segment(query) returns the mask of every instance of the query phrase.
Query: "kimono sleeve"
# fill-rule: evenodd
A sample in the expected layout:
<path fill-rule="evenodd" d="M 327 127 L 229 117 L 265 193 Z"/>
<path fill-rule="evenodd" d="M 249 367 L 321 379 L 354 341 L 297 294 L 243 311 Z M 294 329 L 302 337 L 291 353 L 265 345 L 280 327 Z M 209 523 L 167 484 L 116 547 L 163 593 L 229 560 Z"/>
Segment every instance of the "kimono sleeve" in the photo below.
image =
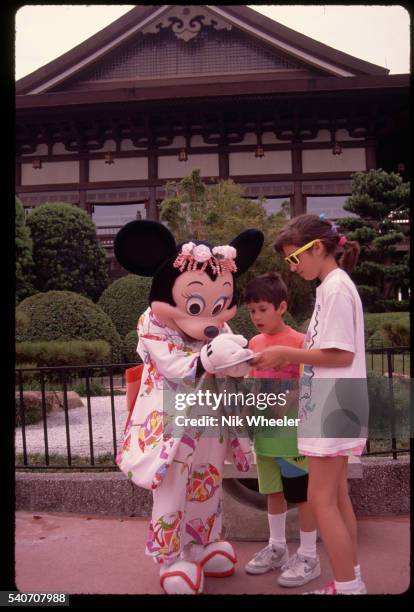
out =
<path fill-rule="evenodd" d="M 195 379 L 199 352 L 192 352 L 191 350 L 183 349 L 163 336 L 145 334 L 139 336 L 138 348 L 138 352 L 145 363 L 150 360 L 160 375 L 168 380 Z"/>

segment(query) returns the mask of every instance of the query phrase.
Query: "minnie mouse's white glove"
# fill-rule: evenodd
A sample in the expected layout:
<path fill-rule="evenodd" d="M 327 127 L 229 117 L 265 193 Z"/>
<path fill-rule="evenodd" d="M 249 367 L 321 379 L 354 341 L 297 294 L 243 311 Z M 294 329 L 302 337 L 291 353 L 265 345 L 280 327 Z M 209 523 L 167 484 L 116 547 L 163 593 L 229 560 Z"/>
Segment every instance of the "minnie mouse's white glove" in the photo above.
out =
<path fill-rule="evenodd" d="M 237 335 L 230 333 L 224 333 L 216 337 L 201 349 L 200 356 L 201 363 L 206 371 L 213 374 L 218 373 L 223 375 L 236 377 L 243 376 L 249 371 L 250 367 L 246 362 L 235 366 L 229 366 L 229 368 L 223 368 L 227 363 L 231 363 L 246 356 L 253 355 L 253 351 L 242 347 L 247 346 L 248 342 L 242 335 Z"/>

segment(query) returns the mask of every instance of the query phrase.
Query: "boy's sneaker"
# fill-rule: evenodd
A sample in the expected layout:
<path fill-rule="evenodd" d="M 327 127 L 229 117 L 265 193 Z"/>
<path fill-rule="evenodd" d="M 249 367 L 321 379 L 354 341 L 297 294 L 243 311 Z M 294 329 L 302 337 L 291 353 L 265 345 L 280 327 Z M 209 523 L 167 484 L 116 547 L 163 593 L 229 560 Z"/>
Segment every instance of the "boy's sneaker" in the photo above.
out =
<path fill-rule="evenodd" d="M 282 566 L 282 572 L 278 579 L 278 584 L 285 587 L 294 587 L 301 586 L 314 579 L 320 576 L 321 570 L 318 556 L 315 558 L 309 557 L 296 553 Z"/>
<path fill-rule="evenodd" d="M 335 587 L 335 583 L 333 581 L 321 589 L 310 592 L 303 593 L 303 595 L 311 594 L 318 595 L 363 595 L 367 594 L 367 590 L 365 584 L 360 580 L 360 585 L 356 591 L 349 593 L 342 593 L 337 591 Z"/>
<path fill-rule="evenodd" d="M 288 551 L 286 546 L 277 546 L 269 543 L 267 546 L 254 555 L 254 556 L 245 567 L 245 571 L 250 574 L 263 574 L 273 570 L 281 566 L 286 563 L 289 557 Z"/>

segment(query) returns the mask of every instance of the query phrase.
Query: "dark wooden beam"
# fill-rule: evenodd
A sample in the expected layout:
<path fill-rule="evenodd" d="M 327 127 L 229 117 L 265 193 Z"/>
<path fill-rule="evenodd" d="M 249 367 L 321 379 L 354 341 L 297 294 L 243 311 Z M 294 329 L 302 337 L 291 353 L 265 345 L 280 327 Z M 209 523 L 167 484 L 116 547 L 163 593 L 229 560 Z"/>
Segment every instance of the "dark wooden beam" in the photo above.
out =
<path fill-rule="evenodd" d="M 378 90 L 391 88 L 405 90 L 407 94 L 410 81 L 410 74 L 397 75 L 357 76 L 352 78 L 336 77 L 324 77 L 277 80 L 270 81 L 217 83 L 211 82 L 210 76 L 207 83 L 198 83 L 196 87 L 192 84 L 174 85 L 170 82 L 163 85 L 155 86 L 145 83 L 145 87 L 139 87 L 106 91 L 101 91 L 98 96 L 96 91 L 36 94 L 36 96 L 24 95 L 16 95 L 16 108 L 20 109 L 72 107 L 79 108 L 83 105 L 91 105 L 95 106 L 107 103 L 122 102 L 131 107 L 136 101 L 153 100 L 200 99 L 240 95 L 241 96 L 276 93 L 283 94 L 295 93 L 312 94 L 316 92 L 325 92 L 331 94 L 335 92 Z"/>

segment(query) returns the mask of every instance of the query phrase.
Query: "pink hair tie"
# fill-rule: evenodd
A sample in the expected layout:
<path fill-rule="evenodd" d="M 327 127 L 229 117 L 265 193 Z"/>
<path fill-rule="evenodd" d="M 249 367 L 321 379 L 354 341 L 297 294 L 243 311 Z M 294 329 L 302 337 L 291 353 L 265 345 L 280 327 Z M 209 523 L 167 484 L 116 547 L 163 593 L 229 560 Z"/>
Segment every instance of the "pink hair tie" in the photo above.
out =
<path fill-rule="evenodd" d="M 340 238 L 339 242 L 338 243 L 340 247 L 344 246 L 347 241 L 347 237 L 344 235 L 343 234 Z"/>

